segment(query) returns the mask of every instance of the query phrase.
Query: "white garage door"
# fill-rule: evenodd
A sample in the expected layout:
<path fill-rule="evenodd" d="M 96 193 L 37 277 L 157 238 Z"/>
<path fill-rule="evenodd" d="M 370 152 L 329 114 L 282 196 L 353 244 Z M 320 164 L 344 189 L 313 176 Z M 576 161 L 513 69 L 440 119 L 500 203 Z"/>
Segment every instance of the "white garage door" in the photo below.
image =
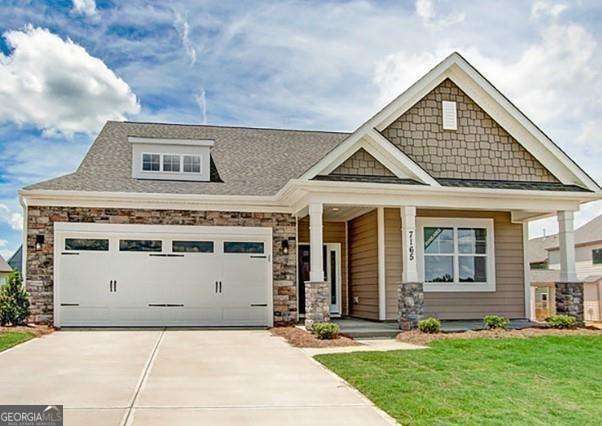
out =
<path fill-rule="evenodd" d="M 122 225 L 67 223 L 55 223 L 55 326 L 271 326 L 271 228 L 140 225 Z"/>

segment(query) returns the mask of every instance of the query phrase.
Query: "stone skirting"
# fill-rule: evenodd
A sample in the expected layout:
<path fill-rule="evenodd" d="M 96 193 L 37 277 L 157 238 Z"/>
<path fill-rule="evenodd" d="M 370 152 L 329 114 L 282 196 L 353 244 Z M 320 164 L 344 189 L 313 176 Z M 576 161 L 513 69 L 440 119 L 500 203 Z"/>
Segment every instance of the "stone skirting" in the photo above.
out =
<path fill-rule="evenodd" d="M 305 325 L 309 330 L 313 324 L 319 322 L 330 322 L 330 288 L 328 282 L 311 282 L 307 281 L 304 283 L 305 289 Z"/>
<path fill-rule="evenodd" d="M 273 295 L 274 325 L 282 325 L 297 322 L 296 277 L 297 254 L 296 249 L 296 222 L 293 216 L 283 213 L 262 213 L 174 210 L 57 207 L 30 206 L 28 210 L 27 223 L 27 278 L 26 285 L 31 297 L 31 320 L 35 322 L 52 323 L 53 317 L 53 300 L 54 222 L 78 222 L 124 224 L 234 226 L 271 227 L 273 234 Z M 44 235 L 44 243 L 41 249 L 36 249 L 36 235 Z M 289 240 L 289 254 L 282 253 L 282 242 L 285 239 Z"/>
<path fill-rule="evenodd" d="M 555 282 L 555 293 L 556 313 L 558 314 L 574 316 L 579 322 L 583 322 L 584 318 L 584 282 Z"/>
<path fill-rule="evenodd" d="M 401 330 L 408 330 L 415 329 L 418 325 L 418 323 L 423 316 L 424 312 L 424 300 L 423 283 L 419 282 L 414 282 L 410 283 L 400 283 L 398 286 L 398 325 Z"/>

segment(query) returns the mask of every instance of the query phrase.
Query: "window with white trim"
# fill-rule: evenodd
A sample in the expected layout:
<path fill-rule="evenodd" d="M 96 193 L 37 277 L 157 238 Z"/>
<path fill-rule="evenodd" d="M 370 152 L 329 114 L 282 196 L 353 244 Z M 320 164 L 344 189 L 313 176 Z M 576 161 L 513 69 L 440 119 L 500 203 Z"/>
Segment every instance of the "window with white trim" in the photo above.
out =
<path fill-rule="evenodd" d="M 184 155 L 183 160 L 183 171 L 186 173 L 201 173 L 201 157 L 199 156 L 188 155 Z"/>
<path fill-rule="evenodd" d="M 160 154 L 144 153 L 142 159 L 142 171 L 160 171 Z"/>
<path fill-rule="evenodd" d="M 417 218 L 418 232 L 418 265 L 425 291 L 495 291 L 495 271 L 494 248 L 493 219 L 433 218 Z"/>
<path fill-rule="evenodd" d="M 163 157 L 163 171 L 166 172 L 179 172 L 180 170 L 180 156 L 178 155 L 164 154 Z"/>

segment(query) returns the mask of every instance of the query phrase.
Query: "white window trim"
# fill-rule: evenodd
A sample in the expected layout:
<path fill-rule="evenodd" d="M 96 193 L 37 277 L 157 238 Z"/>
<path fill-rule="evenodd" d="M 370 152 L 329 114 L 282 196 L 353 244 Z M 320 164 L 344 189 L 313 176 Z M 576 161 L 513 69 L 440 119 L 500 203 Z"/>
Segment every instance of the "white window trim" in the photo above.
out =
<path fill-rule="evenodd" d="M 157 173 L 162 172 L 162 154 L 154 152 L 142 152 L 140 156 L 140 168 L 143 173 Z M 159 170 L 144 170 L 144 156 L 146 155 L 158 155 L 159 157 Z"/>
<path fill-rule="evenodd" d="M 203 161 L 202 155 L 194 154 L 166 153 L 150 152 L 141 152 L 140 155 L 140 171 L 144 174 L 154 174 L 159 173 L 167 175 L 183 175 L 200 176 L 203 172 Z M 160 159 L 160 168 L 158 171 L 154 170 L 144 170 L 144 155 L 159 155 Z M 179 171 L 176 172 L 172 171 L 164 171 L 164 156 L 168 156 L 178 156 L 180 165 Z M 184 172 L 184 156 L 189 157 L 195 157 L 199 158 L 199 172 Z"/>
<path fill-rule="evenodd" d="M 495 267 L 494 223 L 493 219 L 483 218 L 444 218 L 416 217 L 417 232 L 418 272 L 419 278 L 423 283 L 424 292 L 496 292 Z M 487 229 L 487 245 L 486 249 L 487 263 L 487 282 L 483 283 L 465 283 L 461 282 L 445 283 L 424 283 L 424 227 L 449 227 L 454 228 L 454 241 L 455 251 L 457 254 L 457 247 L 456 228 L 471 227 Z M 454 274 L 457 275 L 458 262 L 454 262 Z"/>

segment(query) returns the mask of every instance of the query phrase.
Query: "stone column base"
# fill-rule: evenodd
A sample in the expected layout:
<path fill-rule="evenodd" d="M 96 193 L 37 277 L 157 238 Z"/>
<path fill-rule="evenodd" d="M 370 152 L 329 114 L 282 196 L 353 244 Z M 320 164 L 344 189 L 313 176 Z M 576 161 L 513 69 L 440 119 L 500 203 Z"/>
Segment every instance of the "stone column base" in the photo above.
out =
<path fill-rule="evenodd" d="M 398 324 L 400 329 L 407 331 L 417 328 L 418 322 L 422 319 L 424 312 L 424 302 L 423 283 L 419 282 L 411 282 L 409 283 L 400 283 L 398 286 Z"/>
<path fill-rule="evenodd" d="M 308 331 L 315 322 L 330 322 L 330 290 L 329 283 L 324 281 L 312 282 L 305 282 L 305 325 Z"/>
<path fill-rule="evenodd" d="M 584 318 L 584 282 L 555 282 L 555 295 L 556 313 L 558 314 L 574 316 L 578 322 L 583 322 Z"/>

